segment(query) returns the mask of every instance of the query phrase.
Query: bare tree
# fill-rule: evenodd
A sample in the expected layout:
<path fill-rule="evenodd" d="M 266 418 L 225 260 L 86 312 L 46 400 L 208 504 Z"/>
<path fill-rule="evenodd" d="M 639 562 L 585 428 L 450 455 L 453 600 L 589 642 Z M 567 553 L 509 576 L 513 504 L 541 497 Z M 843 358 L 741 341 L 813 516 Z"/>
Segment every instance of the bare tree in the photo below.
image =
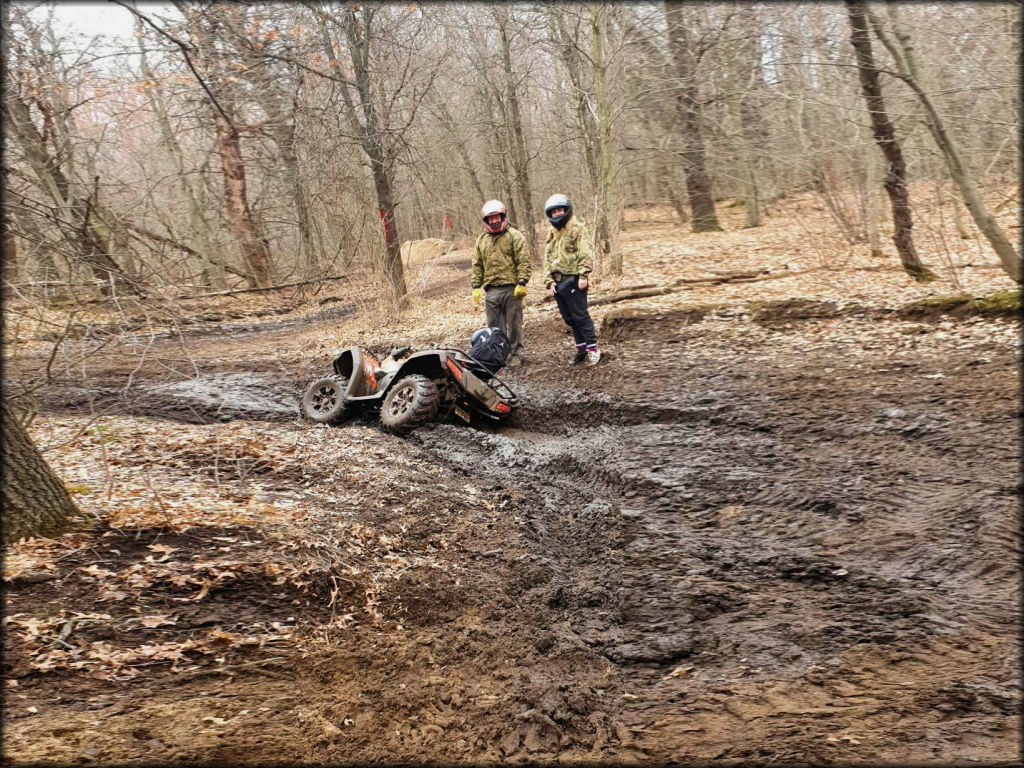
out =
<path fill-rule="evenodd" d="M 582 146 L 585 165 L 594 201 L 594 237 L 599 259 L 608 259 L 611 275 L 618 277 L 622 275 L 622 257 L 619 245 L 619 222 L 621 203 L 613 130 L 614 117 L 612 71 L 614 54 L 611 43 L 612 17 L 616 9 L 608 3 L 590 3 L 585 9 L 572 5 L 549 6 L 546 13 L 549 38 L 569 80 L 571 105 L 576 131 Z"/>
<path fill-rule="evenodd" d="M 98 178 L 85 183 L 78 176 L 81 165 L 72 140 L 70 122 L 71 114 L 78 105 L 67 103 L 66 95 L 70 89 L 57 82 L 44 83 L 41 79 L 60 65 L 58 55 L 45 50 L 40 31 L 19 8 L 17 19 L 24 33 L 23 37 L 15 36 L 11 28 L 5 24 L 4 35 L 13 55 L 7 54 L 3 86 L 5 134 L 13 138 L 33 176 L 37 188 L 50 203 L 47 219 L 56 229 L 76 260 L 90 270 L 104 293 L 123 283 L 124 271 L 111 255 L 109 236 L 100 217 L 97 195 Z"/>
<path fill-rule="evenodd" d="M 414 62 L 408 49 L 409 41 L 423 33 L 428 20 L 419 7 L 394 8 L 378 4 L 346 6 L 333 15 L 321 11 L 316 13 L 323 50 L 335 73 L 329 77 L 337 83 L 344 102 L 348 124 L 357 136 L 370 168 L 384 240 L 383 268 L 389 285 L 393 307 L 397 310 L 404 308 L 408 301 L 396 211 L 398 200 L 396 184 L 397 161 L 404 149 L 405 136 L 444 59 L 434 60 L 420 80 L 413 76 Z M 338 29 L 343 37 L 349 66 L 343 67 L 327 24 Z M 387 56 L 402 57 L 389 59 L 397 71 L 387 73 L 383 64 Z M 407 90 L 411 91 L 407 104 L 402 102 Z M 352 81 L 345 76 L 346 72 L 351 73 Z"/>
<path fill-rule="evenodd" d="M 236 113 L 236 77 L 230 74 L 228 57 L 218 39 L 230 16 L 239 12 L 237 8 L 220 4 L 204 5 L 187 3 L 182 0 L 175 0 L 175 6 L 185 20 L 185 28 L 191 40 L 186 41 L 176 37 L 134 8 L 128 8 L 131 12 L 177 47 L 205 97 L 205 101 L 212 116 L 223 182 L 224 212 L 228 228 L 237 242 L 249 284 L 254 287 L 270 285 L 272 278 L 272 260 L 269 243 L 257 222 L 250 206 L 246 165 L 241 146 L 242 130 L 246 127 Z"/>
<path fill-rule="evenodd" d="M 945 122 L 930 96 L 920 85 L 916 60 L 911 37 L 899 26 L 894 7 L 889 6 L 889 29 L 861 2 L 873 30 L 892 56 L 896 64 L 898 77 L 911 89 L 920 101 L 925 110 L 927 126 L 946 161 L 950 173 L 979 229 L 989 242 L 999 258 L 1003 268 L 1011 278 L 1018 282 L 1022 279 L 1021 259 L 1012 244 L 986 206 L 973 178 L 968 172 L 958 144 L 946 127 Z"/>
<path fill-rule="evenodd" d="M 913 220 L 906 180 L 906 164 L 891 121 L 887 112 L 878 79 L 878 69 L 874 59 L 865 14 L 865 0 L 846 0 L 851 30 L 851 43 L 856 52 L 859 78 L 873 127 L 875 140 L 887 160 L 887 172 L 883 183 L 890 198 L 894 225 L 894 242 L 904 269 L 910 276 L 919 281 L 933 280 L 936 276 L 922 264 L 916 252 L 912 236 Z"/>
<path fill-rule="evenodd" d="M 136 29 L 139 51 L 139 66 L 145 87 L 142 89 L 159 130 L 160 143 L 171 159 L 179 194 L 188 212 L 187 227 L 188 252 L 196 254 L 200 269 L 204 277 L 203 283 L 218 289 L 227 288 L 223 260 L 214 248 L 211 236 L 215 225 L 210 219 L 205 203 L 203 186 L 189 170 L 186 159 L 186 153 L 171 122 L 161 79 L 151 67 L 146 49 L 145 28 L 141 19 L 137 19 Z M 161 216 L 167 229 L 174 232 L 168 216 Z"/>
<path fill-rule="evenodd" d="M 686 5 L 676 0 L 666 0 L 665 5 L 665 18 L 671 55 L 676 77 L 675 97 L 683 147 L 682 154 L 688 196 L 692 214 L 691 227 L 694 232 L 717 231 L 721 230 L 715 209 L 703 135 L 703 114 L 697 84 L 697 69 L 701 59 L 712 43 L 709 39 L 699 41 L 692 39 Z"/>
<path fill-rule="evenodd" d="M 529 158 L 520 100 L 520 74 L 513 68 L 510 26 L 516 26 L 516 20 L 506 5 L 493 5 L 492 11 L 497 27 L 501 46 L 504 81 L 504 103 L 507 127 L 510 133 L 510 144 L 512 151 L 512 172 L 519 203 L 518 209 L 519 225 L 525 228 L 532 258 L 535 262 L 539 258 L 540 248 L 535 220 L 529 173 Z"/>

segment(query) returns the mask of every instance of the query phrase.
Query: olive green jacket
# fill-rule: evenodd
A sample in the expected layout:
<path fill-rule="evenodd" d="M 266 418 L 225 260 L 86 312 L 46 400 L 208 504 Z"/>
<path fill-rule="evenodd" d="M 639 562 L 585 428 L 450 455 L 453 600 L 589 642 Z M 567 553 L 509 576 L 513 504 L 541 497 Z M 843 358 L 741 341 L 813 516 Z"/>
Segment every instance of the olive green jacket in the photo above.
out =
<path fill-rule="evenodd" d="M 497 236 L 487 232 L 480 235 L 476 241 L 472 261 L 471 288 L 485 288 L 492 285 L 503 285 L 528 282 L 530 275 L 529 251 L 525 236 L 517 229 L 511 226 Z"/>
<path fill-rule="evenodd" d="M 553 273 L 560 273 L 564 275 L 588 275 L 592 269 L 591 244 L 585 227 L 574 215 L 561 230 L 550 226 L 545 246 L 544 272 L 546 285 L 554 281 Z"/>

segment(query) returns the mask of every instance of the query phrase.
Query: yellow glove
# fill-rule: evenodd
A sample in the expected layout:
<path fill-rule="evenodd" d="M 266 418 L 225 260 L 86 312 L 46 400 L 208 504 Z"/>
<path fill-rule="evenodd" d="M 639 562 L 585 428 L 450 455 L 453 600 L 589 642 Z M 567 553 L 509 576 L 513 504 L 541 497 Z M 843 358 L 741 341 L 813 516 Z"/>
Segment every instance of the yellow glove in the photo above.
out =
<path fill-rule="evenodd" d="M 513 297 L 517 299 L 523 299 L 527 294 L 527 290 L 525 286 L 521 285 L 516 285 L 513 292 Z"/>
<path fill-rule="evenodd" d="M 483 290 L 480 288 L 474 288 L 472 291 L 472 299 L 474 303 L 478 306 L 482 305 L 483 297 Z"/>

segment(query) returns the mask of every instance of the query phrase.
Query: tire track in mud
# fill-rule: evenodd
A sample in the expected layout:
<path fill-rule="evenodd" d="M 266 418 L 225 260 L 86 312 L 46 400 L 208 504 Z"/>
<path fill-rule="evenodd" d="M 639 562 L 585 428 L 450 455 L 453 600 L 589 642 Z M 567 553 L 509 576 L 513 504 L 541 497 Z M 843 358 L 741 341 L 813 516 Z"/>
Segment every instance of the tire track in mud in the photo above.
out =
<path fill-rule="evenodd" d="M 847 714 L 900 721 L 899 710 L 875 702 L 859 715 L 852 708 L 866 693 L 843 689 L 841 682 L 855 672 L 870 684 L 884 684 L 863 670 L 885 659 L 940 660 L 946 654 L 1011 632 L 1019 617 L 1004 608 L 1013 588 L 987 589 L 1014 573 L 1011 493 L 993 478 L 964 484 L 938 474 L 928 483 L 926 471 L 948 469 L 950 441 L 941 434 L 949 420 L 929 418 L 909 430 L 835 419 L 828 406 L 800 415 L 796 430 L 784 398 L 742 390 L 726 394 L 716 374 L 713 394 L 671 394 L 655 403 L 622 402 L 603 396 L 559 408 L 518 413 L 515 429 L 492 434 L 441 426 L 418 437 L 440 462 L 508 487 L 529 488 L 539 504 L 523 512 L 534 535 L 530 543 L 554 569 L 549 588 L 569 592 L 597 576 L 614 599 L 611 611 L 588 610 L 585 601 L 555 601 L 560 620 L 616 666 L 625 697 L 619 714 L 628 727 L 620 736 L 628 754 L 669 758 L 758 757 L 757 746 L 738 743 L 725 724 L 732 720 L 748 728 L 767 690 L 791 680 L 793 700 L 852 697 Z M 763 721 L 763 737 L 791 741 L 797 755 L 823 755 L 817 706 L 804 711 L 787 703 L 792 717 Z M 973 669 L 965 706 L 999 714 L 1020 697 L 1007 672 L 978 677 Z M 905 460 L 919 479 L 873 457 L 885 454 Z M 965 558 L 964 537 L 976 536 L 982 557 Z M 939 684 L 933 698 L 946 707 L 951 692 Z M 850 653 L 866 654 L 861 667 L 849 668 Z M 666 722 L 700 720 L 691 732 Z M 697 732 L 704 741 L 686 752 Z"/>

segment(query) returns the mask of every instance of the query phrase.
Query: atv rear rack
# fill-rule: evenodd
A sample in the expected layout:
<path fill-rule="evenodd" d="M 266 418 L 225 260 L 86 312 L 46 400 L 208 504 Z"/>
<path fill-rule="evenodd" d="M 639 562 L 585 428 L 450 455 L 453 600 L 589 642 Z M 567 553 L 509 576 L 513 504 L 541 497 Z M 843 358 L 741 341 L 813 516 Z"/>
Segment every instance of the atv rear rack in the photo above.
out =
<path fill-rule="evenodd" d="M 470 369 L 480 380 L 498 394 L 503 399 L 509 401 L 510 405 L 515 405 L 518 401 L 518 397 L 508 384 L 501 379 L 497 374 L 489 374 L 489 378 L 485 380 L 474 371 Z M 466 359 L 473 362 L 483 370 L 486 371 L 486 367 L 479 361 L 463 350 L 451 347 L 439 347 L 436 348 L 440 351 L 457 352 Z"/>

